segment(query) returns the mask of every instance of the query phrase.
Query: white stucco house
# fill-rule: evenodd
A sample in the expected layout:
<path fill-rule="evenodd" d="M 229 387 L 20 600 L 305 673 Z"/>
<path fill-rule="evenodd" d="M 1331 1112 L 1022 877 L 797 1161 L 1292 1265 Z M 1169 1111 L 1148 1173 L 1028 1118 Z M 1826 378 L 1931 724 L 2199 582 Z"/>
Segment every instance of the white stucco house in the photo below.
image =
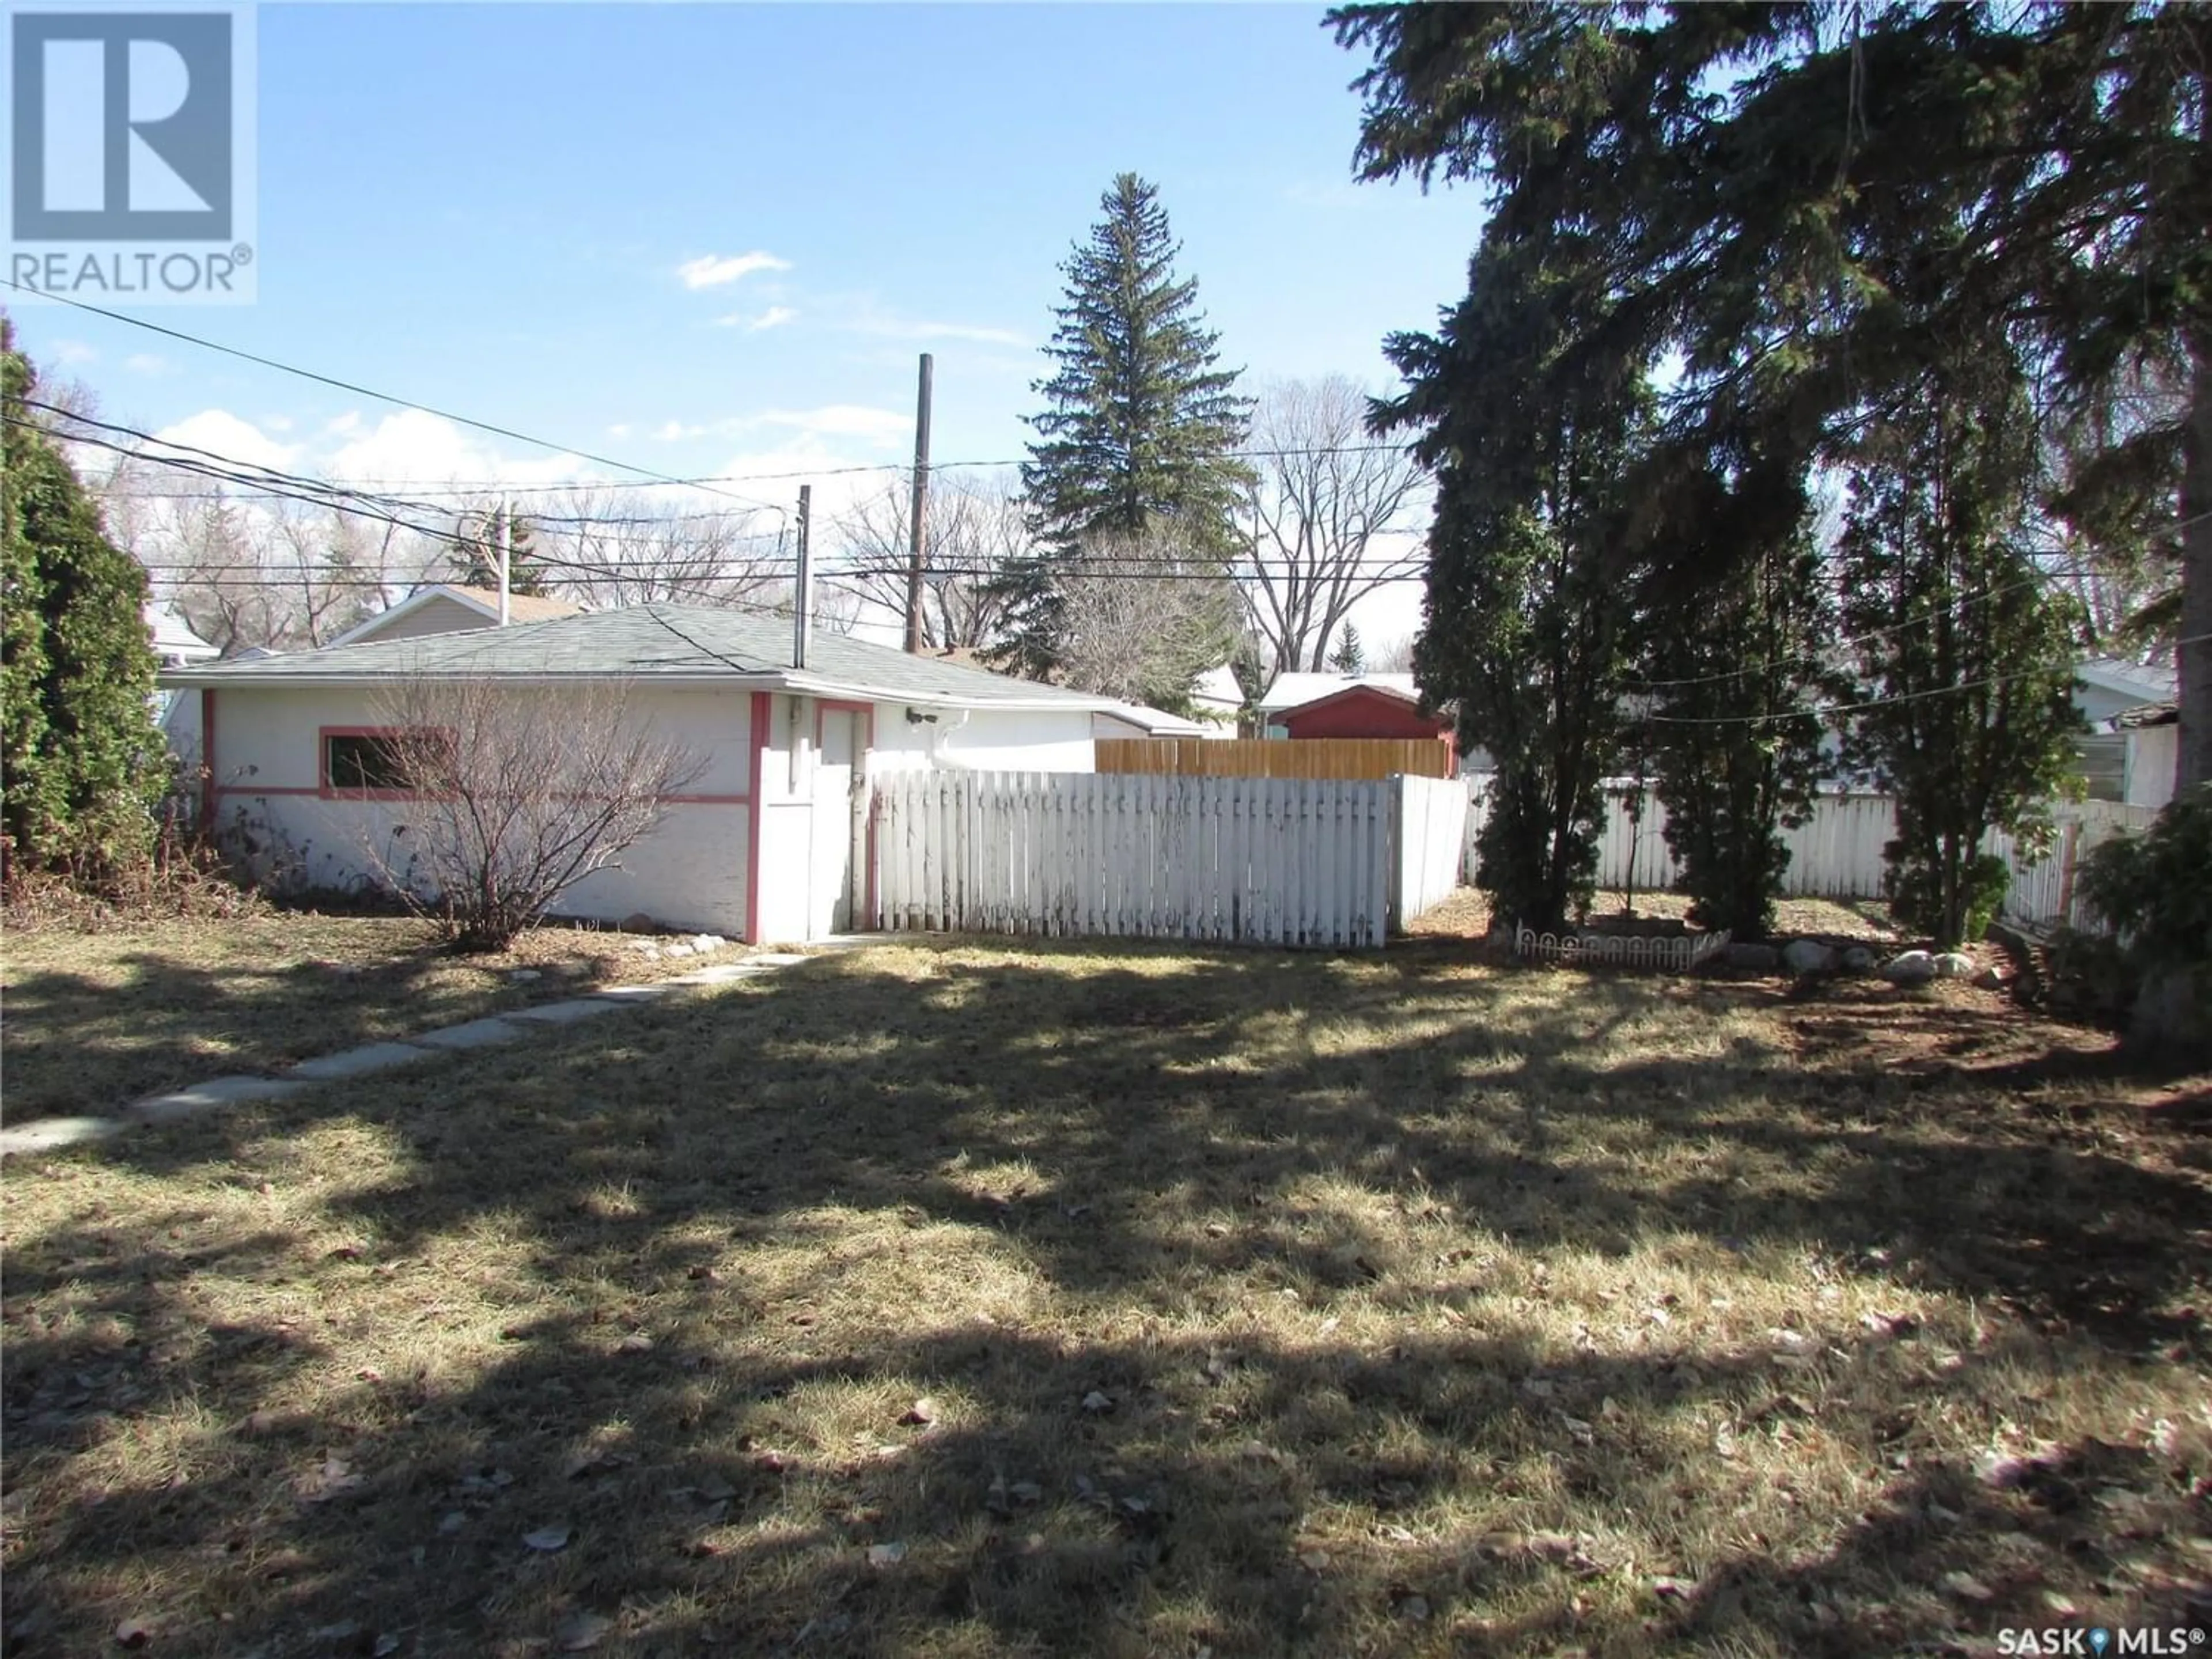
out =
<path fill-rule="evenodd" d="M 357 784 L 371 767 L 399 685 L 486 680 L 535 698 L 626 682 L 632 714 L 705 759 L 705 770 L 675 797 L 653 834 L 567 894 L 561 915 L 617 922 L 641 912 L 665 923 L 763 942 L 805 940 L 845 929 L 865 899 L 868 856 L 852 802 L 862 770 L 916 766 L 1091 772 L 1094 718 L 1126 705 L 843 637 L 815 635 L 804 667 L 794 665 L 790 620 L 717 608 L 653 605 L 518 624 L 356 643 L 165 671 L 161 684 L 196 699 L 207 777 L 202 809 L 213 824 L 248 830 L 258 846 L 283 848 L 310 884 L 339 886 L 370 878 L 373 853 L 407 821 L 408 799 Z"/>
<path fill-rule="evenodd" d="M 2076 661 L 2074 702 L 2091 730 L 2075 741 L 2090 799 L 2161 805 L 2172 793 L 2170 775 L 2163 794 L 2154 800 L 2145 798 L 2156 762 L 2142 752 L 2146 745 L 2114 724 L 2118 718 L 2133 711 L 2172 702 L 2177 690 L 2172 667 L 2100 657 Z M 2148 739 L 2148 748 L 2155 751 L 2162 740 L 2155 734 Z"/>

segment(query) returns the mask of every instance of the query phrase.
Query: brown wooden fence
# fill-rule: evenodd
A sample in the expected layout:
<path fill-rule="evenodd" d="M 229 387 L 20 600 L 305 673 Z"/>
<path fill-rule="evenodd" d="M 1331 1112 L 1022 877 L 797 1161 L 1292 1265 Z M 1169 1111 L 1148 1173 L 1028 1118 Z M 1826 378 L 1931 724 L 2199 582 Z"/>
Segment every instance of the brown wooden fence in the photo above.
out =
<path fill-rule="evenodd" d="M 1437 738 L 1314 738 L 1309 739 L 1103 738 L 1095 740 L 1095 767 L 1098 773 L 1364 781 L 1404 775 L 1437 779 L 1454 775 L 1451 746 Z"/>

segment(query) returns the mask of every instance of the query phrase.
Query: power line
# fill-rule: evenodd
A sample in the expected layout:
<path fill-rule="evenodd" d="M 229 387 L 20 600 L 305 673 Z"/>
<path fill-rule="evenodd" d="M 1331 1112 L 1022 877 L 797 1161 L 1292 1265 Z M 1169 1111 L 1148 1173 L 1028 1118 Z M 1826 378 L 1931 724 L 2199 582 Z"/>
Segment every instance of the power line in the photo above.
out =
<path fill-rule="evenodd" d="M 430 415 L 480 431 L 566 455 L 660 483 L 705 488 L 699 481 L 680 479 L 656 471 L 420 403 L 204 338 L 139 318 L 57 294 L 49 294 L 0 276 L 8 287 L 24 292 L 38 292 L 45 298 L 186 343 L 399 408 Z M 711 492 L 779 512 L 786 511 L 779 505 L 719 489 Z"/>
<path fill-rule="evenodd" d="M 1813 718 L 1816 719 L 1957 695 L 2045 673 L 2045 669 L 2027 669 L 1988 675 L 1950 685 L 1837 704 L 1756 715 L 1698 717 L 1648 714 L 1642 717 L 1651 723 L 1709 726 L 1762 725 Z M 2212 639 L 2212 633 L 2184 637 L 2173 642 L 2177 647 L 2201 643 Z"/>

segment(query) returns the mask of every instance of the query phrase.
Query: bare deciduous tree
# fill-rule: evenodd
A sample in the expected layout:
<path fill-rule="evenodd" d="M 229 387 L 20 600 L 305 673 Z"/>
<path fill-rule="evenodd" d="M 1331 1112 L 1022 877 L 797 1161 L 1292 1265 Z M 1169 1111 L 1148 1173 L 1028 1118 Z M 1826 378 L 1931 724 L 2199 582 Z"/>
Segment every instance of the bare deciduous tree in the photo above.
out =
<path fill-rule="evenodd" d="M 723 605 L 759 594 L 788 576 L 786 560 L 778 557 L 778 532 L 752 510 L 722 511 L 684 507 L 635 489 L 580 488 L 530 520 L 536 558 L 551 590 L 602 610 L 662 601 Z"/>
<path fill-rule="evenodd" d="M 1238 601 L 1218 563 L 1163 526 L 1141 534 L 1103 533 L 1090 538 L 1060 580 L 1059 625 L 1062 682 L 1070 688 L 1184 712 L 1196 677 L 1233 654 L 1237 644 Z"/>
<path fill-rule="evenodd" d="M 382 842 L 367 836 L 371 863 L 388 885 L 462 950 L 497 950 L 540 920 L 559 896 L 594 872 L 617 866 L 621 854 L 658 827 L 670 796 L 701 775 L 705 758 L 654 731 L 626 682 L 607 682 L 553 692 L 508 689 L 489 678 L 407 681 L 380 701 L 375 716 L 386 734 L 361 741 L 343 769 L 332 757 L 333 783 L 408 797 L 404 823 Z"/>
<path fill-rule="evenodd" d="M 933 477 L 925 514 L 922 642 L 932 648 L 981 647 L 997 640 L 1006 608 L 1006 597 L 989 589 L 990 576 L 1031 550 L 1032 543 L 1017 485 L 1010 475 L 976 477 Z M 859 501 L 834 528 L 841 572 L 867 604 L 904 617 L 909 568 L 910 482 L 897 482 Z"/>
<path fill-rule="evenodd" d="M 1336 631 L 1358 601 L 1385 583 L 1419 572 L 1423 553 L 1418 538 L 1400 533 L 1411 523 L 1425 487 L 1425 474 L 1405 451 L 1378 445 L 1366 430 L 1367 393 L 1344 376 L 1273 382 L 1262 388 L 1250 440 L 1258 480 L 1247 496 L 1253 539 L 1246 561 L 1244 590 L 1252 626 L 1272 653 L 1277 671 L 1322 670 Z"/>

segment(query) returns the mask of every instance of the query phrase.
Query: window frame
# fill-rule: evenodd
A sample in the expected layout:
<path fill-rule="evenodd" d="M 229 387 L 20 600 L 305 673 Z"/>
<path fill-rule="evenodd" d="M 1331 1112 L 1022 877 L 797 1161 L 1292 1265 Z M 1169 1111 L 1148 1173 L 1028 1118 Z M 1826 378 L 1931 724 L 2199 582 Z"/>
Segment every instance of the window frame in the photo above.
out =
<path fill-rule="evenodd" d="M 334 739 L 396 739 L 432 732 L 442 736 L 449 745 L 456 742 L 456 734 L 450 727 L 426 726 L 337 725 L 319 726 L 317 762 L 318 793 L 323 799 L 340 800 L 404 800 L 441 798 L 437 795 L 425 796 L 416 790 L 339 785 L 332 775 L 332 743 Z"/>

